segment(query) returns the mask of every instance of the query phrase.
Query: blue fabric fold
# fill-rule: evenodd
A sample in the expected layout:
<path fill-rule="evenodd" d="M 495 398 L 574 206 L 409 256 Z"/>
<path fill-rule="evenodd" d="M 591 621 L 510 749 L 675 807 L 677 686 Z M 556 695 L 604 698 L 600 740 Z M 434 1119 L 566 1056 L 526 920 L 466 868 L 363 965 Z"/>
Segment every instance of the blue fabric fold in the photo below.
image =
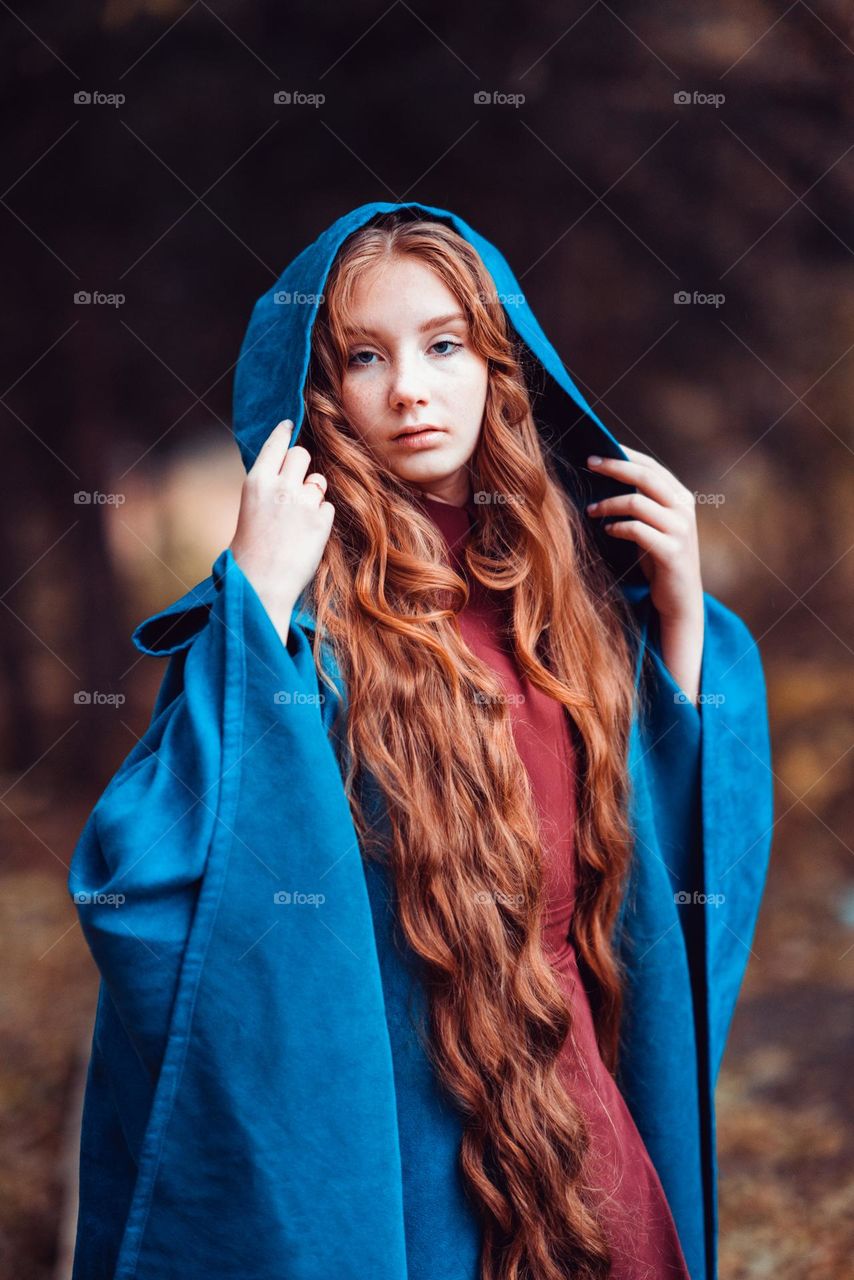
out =
<path fill-rule="evenodd" d="M 295 627 L 285 648 L 251 585 L 227 549 L 214 567 L 220 579 L 209 617 L 186 656 L 183 688 L 154 722 L 96 806 L 74 858 L 72 872 L 83 929 L 103 976 L 104 992 L 123 1028 L 121 1060 L 103 1062 L 118 1109 L 144 1122 L 128 1152 L 136 1168 L 115 1267 L 115 1277 L 184 1274 L 267 1277 L 362 1274 L 398 1280 L 406 1270 L 393 1068 L 368 891 L 335 756 L 323 727 L 314 663 L 306 635 Z M 87 1176 L 81 1188 L 81 1223 L 99 1219 L 104 1179 L 110 1179 L 109 1146 L 94 1151 L 83 1130 Z M 77 1274 L 95 1274 L 85 1229 L 78 1236 Z M 137 1083 L 112 1076 L 133 1052 L 145 1071 Z M 86 1122 L 104 1143 L 104 1122 L 93 1094 Z M 125 901 L 116 906 L 99 900 L 121 883 Z"/>

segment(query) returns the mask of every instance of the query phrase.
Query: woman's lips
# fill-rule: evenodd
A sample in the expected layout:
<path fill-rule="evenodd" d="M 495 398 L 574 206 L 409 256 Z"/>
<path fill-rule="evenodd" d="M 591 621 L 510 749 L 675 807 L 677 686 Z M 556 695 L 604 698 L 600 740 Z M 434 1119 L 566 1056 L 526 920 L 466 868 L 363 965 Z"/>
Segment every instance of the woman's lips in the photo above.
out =
<path fill-rule="evenodd" d="M 446 433 L 443 429 L 430 427 L 416 432 L 410 432 L 396 437 L 392 440 L 393 444 L 400 445 L 407 448 L 418 448 L 429 447 L 439 442 Z"/>

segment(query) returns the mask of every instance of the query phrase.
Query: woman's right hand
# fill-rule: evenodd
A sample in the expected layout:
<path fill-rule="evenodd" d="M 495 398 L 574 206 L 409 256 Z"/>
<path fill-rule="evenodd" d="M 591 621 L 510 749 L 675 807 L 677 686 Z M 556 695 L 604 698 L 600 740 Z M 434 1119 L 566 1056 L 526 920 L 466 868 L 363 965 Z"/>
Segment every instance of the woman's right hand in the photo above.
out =
<path fill-rule="evenodd" d="M 275 427 L 266 440 L 244 481 L 236 530 L 230 546 L 233 555 L 255 590 L 286 642 L 293 605 L 317 570 L 333 524 L 335 509 L 325 498 L 327 481 L 320 473 L 306 474 L 311 459 L 307 450 L 300 445 L 288 448 L 294 424 L 285 419 Z"/>

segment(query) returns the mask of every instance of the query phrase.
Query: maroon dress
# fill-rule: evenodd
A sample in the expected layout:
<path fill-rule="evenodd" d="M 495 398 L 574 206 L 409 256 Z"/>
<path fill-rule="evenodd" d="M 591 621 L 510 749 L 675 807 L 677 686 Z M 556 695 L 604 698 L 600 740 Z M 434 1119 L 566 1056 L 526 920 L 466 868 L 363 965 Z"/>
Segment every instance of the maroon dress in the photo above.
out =
<path fill-rule="evenodd" d="M 612 1280 L 690 1280 L 672 1215 L 656 1170 L 617 1085 L 599 1055 L 590 1003 L 578 969 L 574 946 L 568 939 L 575 889 L 575 776 L 573 743 L 563 705 L 535 687 L 518 672 L 510 644 L 500 635 L 503 618 L 501 593 L 489 591 L 467 575 L 460 554 L 479 509 L 471 500 L 463 508 L 419 495 L 418 502 L 444 536 L 455 566 L 469 582 L 470 600 L 458 616 L 463 638 L 471 650 L 497 672 L 509 696 L 508 701 L 516 747 L 529 774 L 539 816 L 544 858 L 545 917 L 543 938 L 546 952 L 573 1010 L 573 1029 L 562 1050 L 559 1071 L 567 1089 L 586 1116 L 591 1136 L 591 1172 L 601 1190 L 604 1225 L 613 1254 Z"/>

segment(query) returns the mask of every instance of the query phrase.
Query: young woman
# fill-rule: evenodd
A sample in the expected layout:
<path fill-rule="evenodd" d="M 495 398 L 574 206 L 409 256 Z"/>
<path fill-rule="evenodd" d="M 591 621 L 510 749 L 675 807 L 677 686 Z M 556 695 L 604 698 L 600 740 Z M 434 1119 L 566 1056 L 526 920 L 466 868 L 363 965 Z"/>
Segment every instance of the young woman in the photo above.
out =
<path fill-rule="evenodd" d="M 189 1250 L 201 1274 L 532 1279 L 712 1277 L 716 1268 L 712 1088 L 744 958 L 721 952 L 709 902 L 716 847 L 708 819 L 739 830 L 729 863 L 751 854 L 725 926 L 749 945 L 767 862 L 769 793 L 761 666 L 744 624 L 703 593 L 692 495 L 657 460 L 615 442 L 564 372 L 500 255 L 452 214 L 418 205 L 356 209 L 309 248 L 256 307 L 238 365 L 234 425 L 247 470 L 235 536 L 207 581 L 136 629 L 139 648 L 172 657 L 149 728 L 99 802 L 76 850 L 70 881 L 103 981 L 84 1122 L 76 1277 L 186 1275 Z M 725 684 L 734 701 L 727 728 L 742 744 L 708 758 L 703 707 Z M 556 387 L 582 416 L 549 445 L 535 420 L 535 397 Z M 291 400 L 295 417 L 265 427 L 270 404 Z M 120 909 L 96 901 L 107 885 L 125 890 Z M 610 556 L 608 541 L 634 544 L 640 558 Z M 714 816 L 714 797 L 726 790 L 728 814 Z"/>

